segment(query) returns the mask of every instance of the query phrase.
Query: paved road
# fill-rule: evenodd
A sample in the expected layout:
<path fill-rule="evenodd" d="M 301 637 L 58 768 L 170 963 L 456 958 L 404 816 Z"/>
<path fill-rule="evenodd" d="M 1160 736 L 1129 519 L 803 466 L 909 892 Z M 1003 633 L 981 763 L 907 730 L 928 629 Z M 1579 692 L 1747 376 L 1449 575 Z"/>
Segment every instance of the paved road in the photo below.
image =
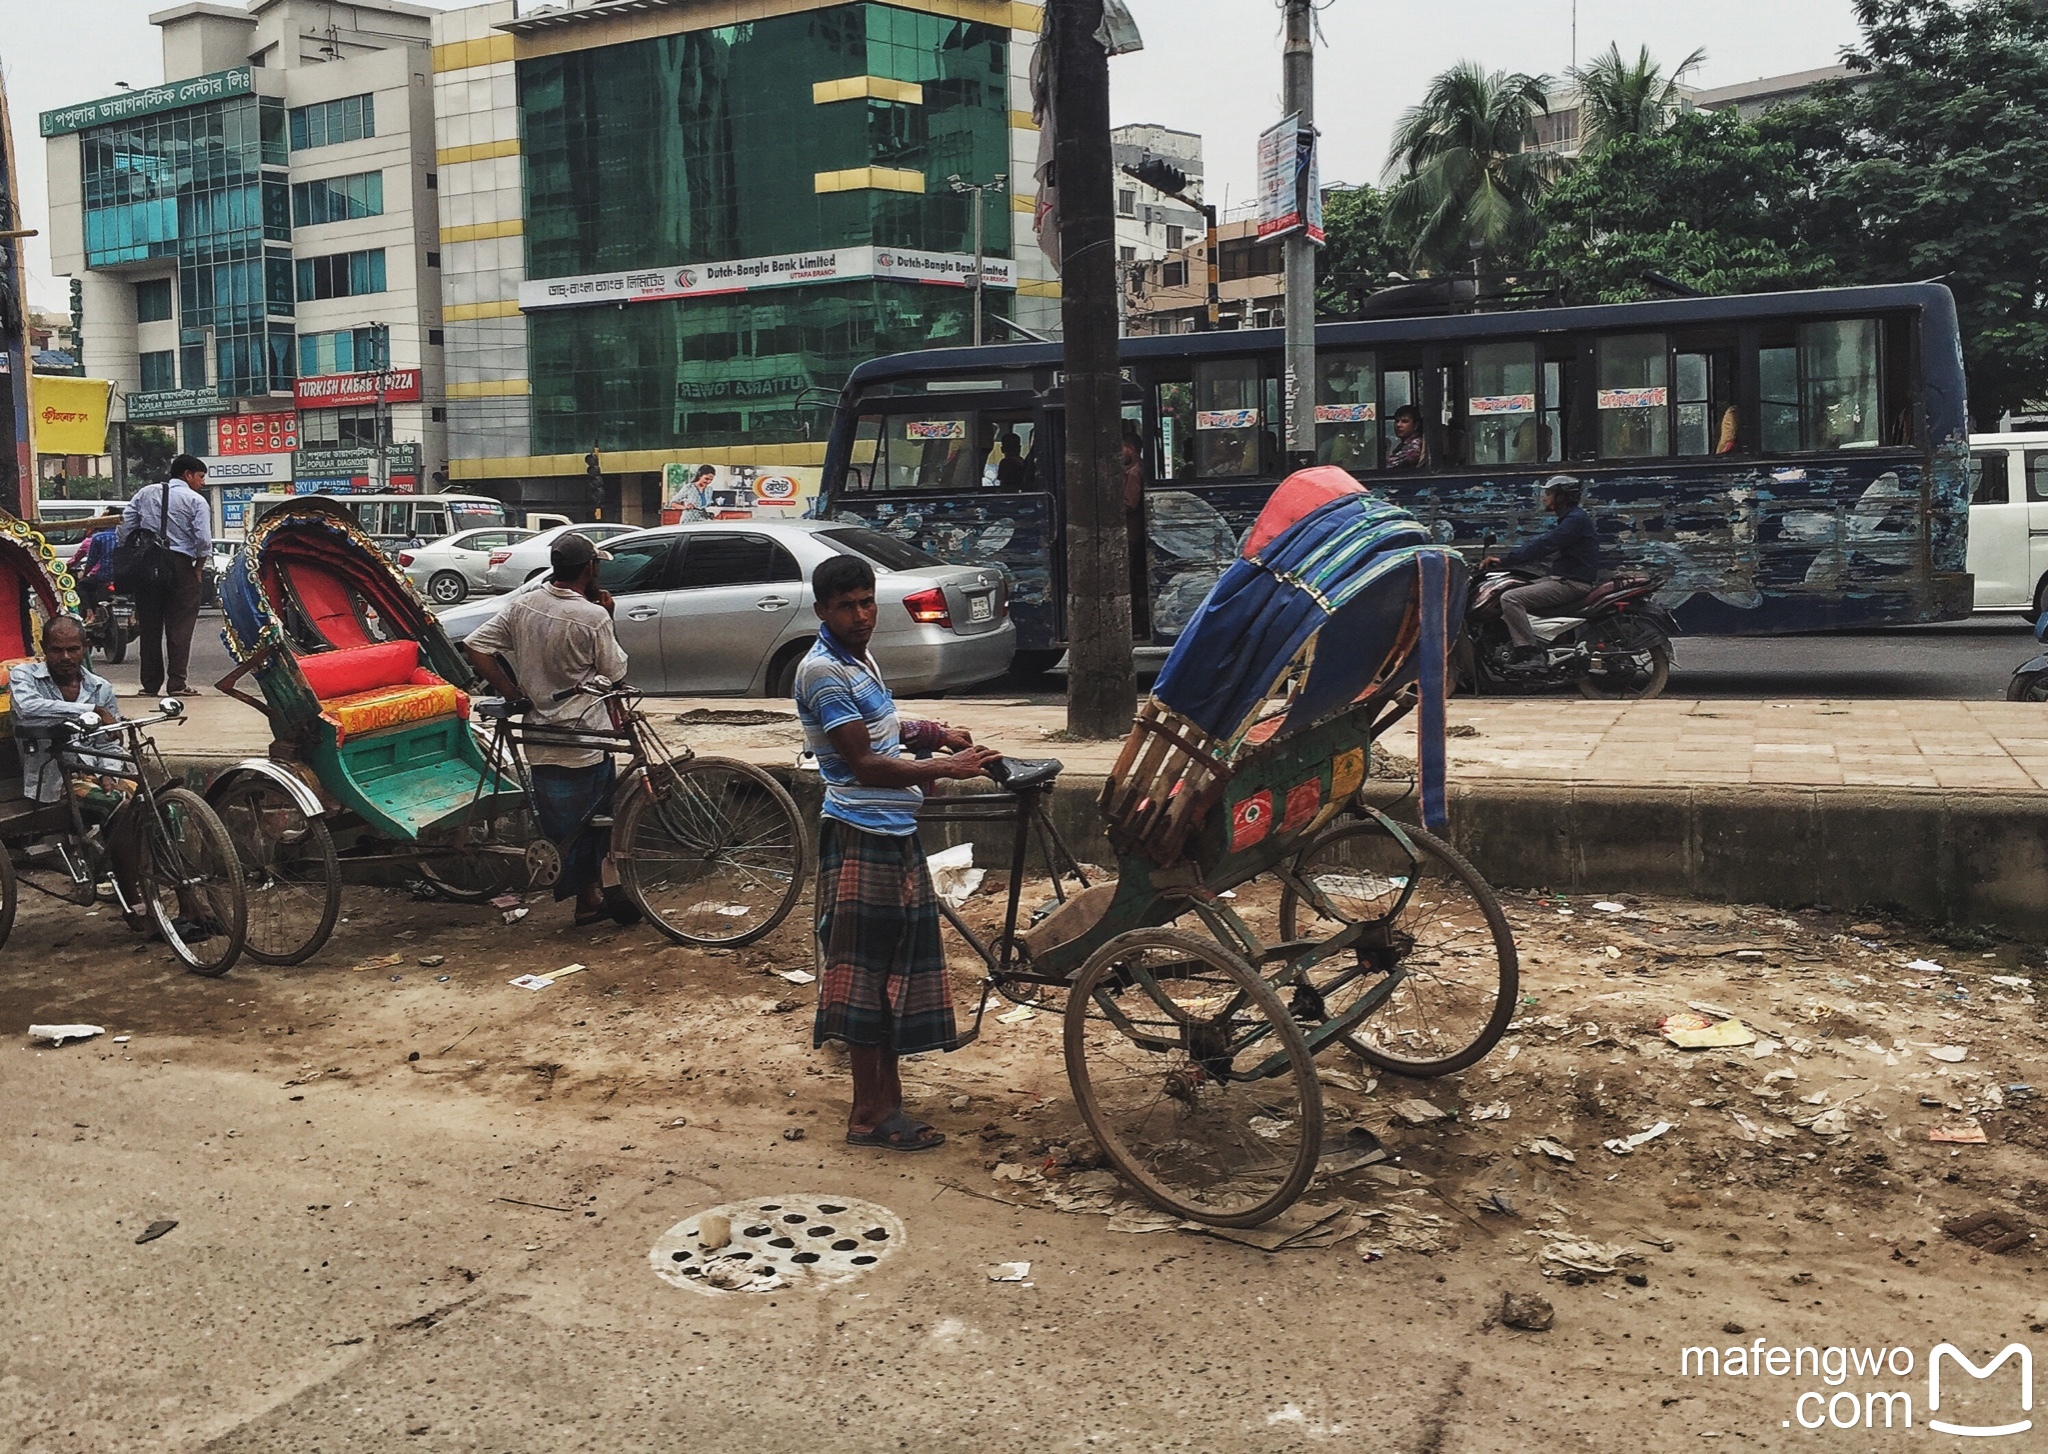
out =
<path fill-rule="evenodd" d="M 2002 698 L 2013 668 L 2039 651 L 2026 625 L 2013 615 L 1943 625 L 1806 636 L 1760 638 L 1682 637 L 1669 691 L 1676 696 L 1747 699 L 1834 697 L 1990 700 Z M 208 687 L 232 665 L 219 638 L 221 622 L 217 612 L 203 613 L 194 645 L 192 671 L 195 683 Z M 1005 680 L 968 695 L 1028 696 L 1049 701 L 1059 699 L 1057 679 L 1027 685 Z M 136 686 L 137 655 L 132 646 L 127 663 L 106 673 L 118 686 Z"/>

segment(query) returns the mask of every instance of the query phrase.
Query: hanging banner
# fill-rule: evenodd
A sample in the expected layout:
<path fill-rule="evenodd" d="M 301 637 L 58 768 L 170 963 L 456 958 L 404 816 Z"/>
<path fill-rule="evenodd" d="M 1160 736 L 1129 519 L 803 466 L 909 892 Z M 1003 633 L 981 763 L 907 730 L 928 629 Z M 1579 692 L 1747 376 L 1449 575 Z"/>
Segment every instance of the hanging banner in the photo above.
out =
<path fill-rule="evenodd" d="M 31 433 L 36 454 L 97 456 L 105 453 L 112 385 L 110 381 L 61 376 L 31 374 Z"/>
<path fill-rule="evenodd" d="M 1291 114 L 1259 137 L 1257 235 L 1261 240 L 1284 235 L 1305 228 L 1309 241 L 1322 246 L 1325 236 L 1320 192 L 1317 135 L 1313 129 L 1300 127 L 1299 117 Z"/>
<path fill-rule="evenodd" d="M 973 257 L 895 248 L 849 247 L 777 256 L 521 282 L 518 302 L 523 311 L 602 304 L 653 302 L 688 297 L 710 297 L 805 284 L 879 278 L 971 288 L 974 276 Z M 985 257 L 983 279 L 987 288 L 1015 289 L 1015 266 L 1010 258 Z"/>

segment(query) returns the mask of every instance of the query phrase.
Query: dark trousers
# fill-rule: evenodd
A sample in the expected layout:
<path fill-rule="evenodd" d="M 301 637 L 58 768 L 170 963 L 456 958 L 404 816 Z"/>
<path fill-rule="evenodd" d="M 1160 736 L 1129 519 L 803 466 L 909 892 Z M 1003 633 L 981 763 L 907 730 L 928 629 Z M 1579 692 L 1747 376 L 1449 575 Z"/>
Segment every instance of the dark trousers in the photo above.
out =
<path fill-rule="evenodd" d="M 1549 577 L 1506 591 L 1501 597 L 1502 613 L 1514 644 L 1523 648 L 1540 644 L 1530 622 L 1531 614 L 1561 610 L 1577 604 L 1590 593 L 1593 585 L 1555 577 Z"/>
<path fill-rule="evenodd" d="M 143 690 L 151 695 L 167 688 L 173 693 L 189 690 L 188 672 L 191 644 L 197 623 L 202 593 L 202 579 L 199 564 L 176 556 L 171 586 L 159 591 L 138 593 L 134 601 L 140 633 L 140 677 Z"/>

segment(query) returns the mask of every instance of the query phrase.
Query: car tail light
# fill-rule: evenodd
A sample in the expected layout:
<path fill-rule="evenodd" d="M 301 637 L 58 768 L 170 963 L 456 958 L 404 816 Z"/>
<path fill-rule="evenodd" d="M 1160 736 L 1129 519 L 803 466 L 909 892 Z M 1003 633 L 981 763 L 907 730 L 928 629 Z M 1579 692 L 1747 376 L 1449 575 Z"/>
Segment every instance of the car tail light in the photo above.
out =
<path fill-rule="evenodd" d="M 934 587 L 906 596 L 903 603 L 913 620 L 923 624 L 930 624 L 950 628 L 953 624 L 943 588 Z"/>
<path fill-rule="evenodd" d="M 401 552 L 398 557 L 398 564 L 403 568 L 408 568 L 412 566 L 415 558 L 411 552 Z"/>
<path fill-rule="evenodd" d="M 511 550 L 499 550 L 491 553 L 488 558 L 488 567 L 496 567 L 503 564 L 511 558 Z"/>

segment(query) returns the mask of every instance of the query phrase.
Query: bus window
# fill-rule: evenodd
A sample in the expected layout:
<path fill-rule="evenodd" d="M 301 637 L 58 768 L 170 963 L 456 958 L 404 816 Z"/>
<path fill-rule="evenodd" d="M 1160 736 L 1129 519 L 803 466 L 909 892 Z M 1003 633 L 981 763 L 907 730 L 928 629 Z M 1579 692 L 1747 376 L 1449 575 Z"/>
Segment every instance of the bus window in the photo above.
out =
<path fill-rule="evenodd" d="M 1541 423 L 1538 407 L 1537 358 L 1535 344 L 1512 343 L 1471 347 L 1467 355 L 1468 394 L 1465 400 L 1470 463 L 1481 465 L 1535 463 L 1545 457 L 1540 439 Z"/>
<path fill-rule="evenodd" d="M 1734 351 L 1726 348 L 1689 349 L 1681 343 L 1673 361 L 1676 453 L 1681 456 L 1703 456 L 1734 453 L 1737 442 L 1733 381 Z"/>
<path fill-rule="evenodd" d="M 1262 379 L 1259 359 L 1246 358 L 1197 363 L 1195 370 L 1196 474 L 1202 478 L 1227 478 L 1261 474 L 1277 463 L 1277 380 Z"/>
<path fill-rule="evenodd" d="M 1546 359 L 1542 366 L 1541 419 L 1538 442 L 1540 459 L 1545 462 L 1560 462 L 1567 458 L 1571 436 L 1572 406 L 1575 400 L 1576 360 L 1571 355 Z"/>
<path fill-rule="evenodd" d="M 1396 452 L 1402 444 L 1396 429 L 1396 417 L 1403 409 L 1415 411 L 1419 422 L 1421 406 L 1421 370 L 1417 364 L 1387 362 L 1381 377 L 1381 399 L 1379 413 L 1382 459 L 1389 461 L 1392 468 L 1413 469 L 1426 467 L 1427 457 L 1413 464 L 1396 462 Z"/>
<path fill-rule="evenodd" d="M 1972 490 L 1971 505 L 2010 504 L 2007 451 L 1999 450 L 1986 453 L 1972 454 L 1969 467 Z"/>
<path fill-rule="evenodd" d="M 1803 324 L 1799 330 L 1799 363 L 1802 380 L 1803 447 L 1810 450 L 1827 450 L 1873 448 L 1879 443 L 1881 420 L 1879 404 L 1877 326 L 1874 319 L 1856 319 Z"/>
<path fill-rule="evenodd" d="M 1758 356 L 1758 374 L 1760 387 L 1761 445 L 1765 453 L 1793 453 L 1801 448 L 1798 351 L 1790 329 L 1768 331 Z"/>
<path fill-rule="evenodd" d="M 1155 405 L 1158 421 L 1157 456 L 1153 478 L 1162 481 L 1190 479 L 1194 476 L 1194 388 L 1189 380 L 1159 382 L 1155 387 Z"/>
<path fill-rule="evenodd" d="M 860 417 L 850 453 L 845 486 L 849 492 L 864 492 L 876 488 L 887 488 L 877 477 L 877 473 L 883 466 L 883 418 L 877 414 Z"/>
<path fill-rule="evenodd" d="M 983 414 L 980 427 L 989 446 L 983 456 L 979 483 L 981 488 L 1023 491 L 1039 488 L 1039 461 L 1036 448 L 1034 416 L 1027 411 Z"/>
<path fill-rule="evenodd" d="M 2036 503 L 2048 502 L 2048 451 L 2028 451 L 2026 456 L 2027 498 L 2029 502 Z"/>
<path fill-rule="evenodd" d="M 1375 429 L 1378 413 L 1378 377 L 1375 356 L 1369 352 L 1319 355 L 1315 410 L 1318 463 L 1338 466 L 1358 472 L 1375 470 L 1378 462 Z"/>
<path fill-rule="evenodd" d="M 973 448 L 974 433 L 971 416 L 961 413 L 902 416 L 893 420 L 889 438 L 892 487 L 931 490 L 972 491 L 980 485 L 980 460 Z M 907 473 L 909 484 L 899 483 Z M 898 451 L 902 452 L 902 464 L 898 464 Z"/>
<path fill-rule="evenodd" d="M 440 507 L 423 504 L 415 508 L 412 533 L 426 539 L 438 539 L 450 533 L 447 514 Z"/>
<path fill-rule="evenodd" d="M 1600 423 L 1599 455 L 1606 458 L 1634 458 L 1669 454 L 1669 361 L 1665 339 L 1660 333 L 1601 338 L 1596 345 L 1597 410 Z"/>

